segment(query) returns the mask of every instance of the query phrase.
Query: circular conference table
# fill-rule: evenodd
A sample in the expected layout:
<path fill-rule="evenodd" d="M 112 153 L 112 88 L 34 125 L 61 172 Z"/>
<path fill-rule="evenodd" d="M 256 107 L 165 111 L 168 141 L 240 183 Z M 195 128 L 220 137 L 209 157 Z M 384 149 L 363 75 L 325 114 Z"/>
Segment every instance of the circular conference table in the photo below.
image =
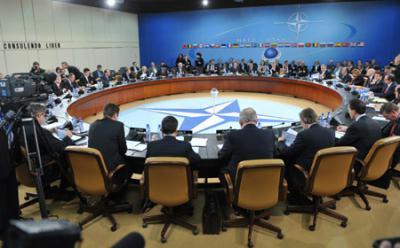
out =
<path fill-rule="evenodd" d="M 111 102 L 120 105 L 155 97 L 187 93 L 209 92 L 212 88 L 216 88 L 220 91 L 225 92 L 249 92 L 282 95 L 290 96 L 311 101 L 325 106 L 332 110 L 332 116 L 340 123 L 348 123 L 348 120 L 344 117 L 346 104 L 354 96 L 347 91 L 342 87 L 340 88 L 333 84 L 328 85 L 324 82 L 318 83 L 302 80 L 286 78 L 256 77 L 234 76 L 200 76 L 198 77 L 172 78 L 146 81 L 141 81 L 125 85 L 121 85 L 90 93 L 79 98 L 74 101 L 68 106 L 67 111 L 70 116 L 83 119 L 97 114 L 102 111 L 104 104 Z M 202 159 L 200 163 L 194 166 L 199 172 L 199 177 L 217 177 L 221 167 L 225 165 L 227 161 L 222 161 L 218 159 L 218 145 L 223 143 L 223 140 L 215 134 L 196 134 L 192 137 L 202 137 L 208 139 L 207 146 L 199 148 L 199 154 Z M 143 170 L 146 151 L 138 152 L 132 151 L 126 156 L 127 166 L 134 166 L 134 172 L 140 174 Z"/>

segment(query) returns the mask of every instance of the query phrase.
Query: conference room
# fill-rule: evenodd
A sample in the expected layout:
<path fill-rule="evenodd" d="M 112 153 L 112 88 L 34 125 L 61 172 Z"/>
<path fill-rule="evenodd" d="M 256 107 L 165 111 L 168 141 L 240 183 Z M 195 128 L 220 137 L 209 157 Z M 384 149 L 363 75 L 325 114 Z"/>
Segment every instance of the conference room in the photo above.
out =
<path fill-rule="evenodd" d="M 310 1 L 290 0 L 192 0 L 0 0 L 0 247 L 39 247 L 319 247 L 400 247 L 400 104 L 400 2 L 396 0 L 314 0 Z"/>

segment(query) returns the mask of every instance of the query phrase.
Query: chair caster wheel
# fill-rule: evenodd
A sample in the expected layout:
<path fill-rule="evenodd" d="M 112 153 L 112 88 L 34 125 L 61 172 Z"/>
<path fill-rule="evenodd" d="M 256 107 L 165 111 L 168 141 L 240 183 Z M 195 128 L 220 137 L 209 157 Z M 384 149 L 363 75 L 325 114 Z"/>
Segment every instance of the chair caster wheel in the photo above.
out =
<path fill-rule="evenodd" d="M 285 210 L 284 213 L 284 215 L 290 215 L 290 214 L 289 210 Z"/>
<path fill-rule="evenodd" d="M 199 234 L 199 230 L 197 228 L 192 231 L 193 235 L 198 235 Z"/>
<path fill-rule="evenodd" d="M 113 226 L 109 229 L 113 232 L 115 232 L 117 230 L 117 226 Z"/>
<path fill-rule="evenodd" d="M 386 198 L 383 198 L 382 202 L 383 200 L 383 203 L 388 203 L 390 201 Z"/>
<path fill-rule="evenodd" d="M 345 228 L 346 226 L 347 228 L 347 222 L 342 222 L 341 225 L 341 227 Z"/>
<path fill-rule="evenodd" d="M 278 239 L 283 239 L 284 237 L 283 233 L 279 233 L 277 236 Z"/>
<path fill-rule="evenodd" d="M 310 231 L 315 231 L 315 225 L 310 225 L 309 228 Z"/>
<path fill-rule="evenodd" d="M 167 241 L 168 240 L 164 237 L 161 237 L 161 243 L 166 243 Z"/>
<path fill-rule="evenodd" d="M 371 209 L 371 207 L 369 205 L 365 207 L 365 210 L 370 211 Z"/>
<path fill-rule="evenodd" d="M 143 228 L 147 228 L 148 226 L 148 224 L 147 223 L 143 223 L 142 226 Z"/>
<path fill-rule="evenodd" d="M 253 242 L 252 241 L 248 241 L 248 247 L 251 248 L 254 246 Z"/>

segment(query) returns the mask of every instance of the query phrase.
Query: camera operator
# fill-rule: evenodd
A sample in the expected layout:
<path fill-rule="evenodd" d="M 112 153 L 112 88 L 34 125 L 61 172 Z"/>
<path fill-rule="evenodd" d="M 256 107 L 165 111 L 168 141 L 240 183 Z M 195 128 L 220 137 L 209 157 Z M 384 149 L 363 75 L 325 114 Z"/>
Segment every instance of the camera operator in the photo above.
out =
<path fill-rule="evenodd" d="M 33 62 L 33 65 L 30 71 L 31 74 L 38 76 L 43 76 L 41 75 L 45 74 L 45 70 L 40 68 L 40 66 L 39 62 L 35 62 L 37 61 Z"/>
<path fill-rule="evenodd" d="M 48 162 L 54 160 L 58 161 L 59 165 L 63 167 L 64 171 L 68 171 L 68 167 L 63 156 L 65 147 L 71 145 L 75 145 L 71 139 L 73 133 L 69 130 L 58 130 L 58 136 L 63 139 L 58 139 L 53 135 L 57 130 L 48 130 L 42 127 L 41 125 L 45 124 L 46 118 L 46 109 L 44 105 L 36 103 L 32 103 L 30 106 L 30 111 L 36 123 L 36 128 L 40 152 L 42 160 L 42 165 L 44 165 Z M 45 167 L 44 170 L 44 176 L 43 178 L 45 194 L 50 197 L 59 200 L 68 201 L 74 199 L 74 193 L 65 189 L 69 186 L 66 176 L 62 174 L 60 175 L 60 168 L 54 166 L 49 168 Z M 26 125 L 26 133 L 29 149 L 34 151 L 35 143 L 33 129 L 32 125 Z M 58 179 L 61 176 L 61 182 L 59 188 L 54 187 L 50 188 L 50 183 Z"/>
<path fill-rule="evenodd" d="M 15 169 L 12 165 L 10 159 L 9 147 L 8 138 L 5 134 L 4 130 L 0 130 L 0 151 L 2 151 L 0 158 L 0 240 L 2 240 L 4 234 L 8 226 L 9 220 L 19 218 L 19 213 L 18 190 L 17 183 L 15 173 Z"/>

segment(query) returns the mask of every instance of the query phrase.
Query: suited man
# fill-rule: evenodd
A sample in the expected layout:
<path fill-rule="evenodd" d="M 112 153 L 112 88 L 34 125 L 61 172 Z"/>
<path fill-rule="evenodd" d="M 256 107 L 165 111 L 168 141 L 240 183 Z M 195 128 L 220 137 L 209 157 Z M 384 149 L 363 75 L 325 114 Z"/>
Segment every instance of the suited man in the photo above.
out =
<path fill-rule="evenodd" d="M 213 59 L 212 58 L 206 66 L 205 72 L 208 74 L 216 74 L 218 72 L 218 68 L 216 64 L 215 65 L 215 60 Z"/>
<path fill-rule="evenodd" d="M 332 78 L 332 74 L 330 70 L 328 70 L 326 65 L 323 64 L 322 63 L 321 68 L 319 75 L 320 79 L 325 80 L 333 79 Z"/>
<path fill-rule="evenodd" d="M 374 94 L 383 92 L 383 87 L 384 89 L 385 85 L 383 78 L 382 73 L 381 71 L 376 71 L 373 78 L 369 83 L 369 84 L 370 91 L 374 92 Z"/>
<path fill-rule="evenodd" d="M 36 103 L 32 103 L 29 107 L 31 113 L 34 118 L 41 157 L 44 164 L 55 159 L 64 167 L 66 172 L 68 167 L 64 155 L 65 147 L 75 145 L 71 139 L 72 133 L 69 129 L 62 130 L 62 132 L 64 137 L 61 136 L 61 131 L 53 130 L 48 130 L 42 127 L 46 122 L 46 108 L 44 105 Z M 51 193 L 56 199 L 68 201 L 74 198 L 74 193 L 66 190 L 69 185 L 67 178 L 61 174 L 60 190 L 50 192 L 50 182 L 55 180 L 54 176 L 49 175 L 60 174 L 58 168 L 51 167 L 53 168 L 45 168 L 44 173 L 45 193 Z M 33 125 L 29 124 L 25 125 L 28 147 L 30 151 L 35 151 L 35 142 Z M 57 132 L 58 138 L 54 137 Z M 23 139 L 21 143 L 24 143 Z"/>
<path fill-rule="evenodd" d="M 391 103 L 386 103 L 381 107 L 380 112 L 389 123 L 382 128 L 382 136 L 385 137 L 396 136 L 400 136 L 400 110 L 397 104 Z M 387 189 L 389 188 L 391 179 L 393 175 L 400 176 L 400 171 L 394 169 L 400 160 L 400 146 L 398 146 L 393 156 L 391 167 L 389 169 L 382 177 L 370 183 L 368 183 L 381 188 Z"/>
<path fill-rule="evenodd" d="M 241 73 L 246 73 L 246 75 L 249 71 L 248 65 L 245 59 L 242 59 L 240 65 L 239 64 L 240 70 L 239 68 L 240 72 Z"/>
<path fill-rule="evenodd" d="M 102 66 L 101 65 L 97 65 L 97 67 L 96 71 L 93 72 L 93 76 L 95 80 L 97 80 L 103 77 L 104 73 L 102 70 Z"/>
<path fill-rule="evenodd" d="M 217 69 L 218 71 L 217 73 L 221 75 L 222 74 L 223 74 L 224 63 L 223 62 L 221 58 L 219 58 L 216 64 Z"/>
<path fill-rule="evenodd" d="M 174 76 L 177 77 L 181 77 L 185 76 L 186 73 L 183 63 L 179 62 L 181 63 L 178 63 L 178 65 L 174 73 Z"/>
<path fill-rule="evenodd" d="M 366 107 L 365 103 L 358 99 L 354 99 L 349 102 L 348 108 L 348 112 L 350 116 L 354 121 L 349 127 L 343 126 L 338 126 L 338 131 L 345 132 L 345 135 L 341 139 L 337 140 L 336 145 L 339 146 L 351 146 L 355 147 L 358 151 L 357 158 L 363 160 L 369 151 L 372 146 L 377 140 L 381 138 L 381 129 L 378 123 L 366 115 Z"/>
<path fill-rule="evenodd" d="M 303 195 L 301 193 L 305 185 L 305 179 L 301 172 L 294 168 L 292 164 L 297 164 L 303 167 L 307 171 L 309 172 L 315 155 L 320 149 L 332 147 L 335 145 L 335 134 L 333 130 L 320 126 L 317 122 L 318 117 L 315 111 L 309 107 L 300 112 L 300 120 L 304 130 L 298 133 L 293 143 L 288 147 L 285 145 L 283 137 L 279 139 L 278 147 L 281 157 L 285 160 L 286 168 L 286 178 L 287 176 L 289 190 L 292 196 L 288 199 L 295 201 L 295 204 L 302 204 L 304 199 Z"/>
<path fill-rule="evenodd" d="M 61 84 L 61 88 L 65 91 L 71 92 L 70 93 L 75 91 L 78 86 L 75 81 L 76 79 L 76 78 L 75 74 L 71 73 L 70 73 L 67 78 L 63 80 Z"/>
<path fill-rule="evenodd" d="M 268 130 L 259 129 L 256 125 L 258 121 L 257 115 L 255 110 L 251 108 L 245 108 L 240 113 L 239 122 L 242 130 L 232 131 L 227 134 L 223 146 L 219 152 L 218 157 L 224 160 L 229 160 L 228 165 L 222 169 L 221 173 L 229 173 L 232 180 L 235 180 L 237 166 L 242 160 L 259 159 L 267 159 L 273 157 L 275 149 L 275 137 L 272 130 L 266 129 Z"/>
<path fill-rule="evenodd" d="M 393 101 L 391 100 L 395 99 L 395 90 L 397 86 L 397 84 L 394 80 L 394 75 L 392 74 L 386 74 L 384 78 L 384 82 L 385 84 L 382 90 L 383 91 L 379 93 L 375 93 L 375 96 L 385 98 L 389 101 Z"/>
<path fill-rule="evenodd" d="M 148 70 L 147 66 L 142 66 L 141 70 L 139 71 L 137 75 L 137 79 L 146 80 L 150 77 L 150 72 Z"/>
<path fill-rule="evenodd" d="M 52 92 L 57 96 L 59 96 L 63 95 L 63 91 L 62 84 L 61 76 L 60 75 L 56 75 L 56 77 L 52 84 L 51 85 Z"/>
<path fill-rule="evenodd" d="M 109 87 L 111 82 L 111 71 L 109 69 L 105 69 L 107 70 L 104 70 L 104 74 L 102 78 L 101 79 L 104 88 Z"/>
<path fill-rule="evenodd" d="M 61 65 L 62 69 L 67 70 L 68 72 L 68 74 L 73 73 L 78 79 L 81 78 L 82 74 L 80 70 L 76 67 L 72 65 L 70 65 L 66 62 L 62 62 Z"/>
<path fill-rule="evenodd" d="M 103 113 L 104 118 L 97 120 L 89 126 L 89 138 L 88 147 L 96 149 L 100 151 L 109 170 L 110 171 L 114 171 L 118 165 L 125 164 L 124 156 L 127 151 L 127 147 L 125 137 L 124 126 L 122 122 L 118 121 L 119 112 L 120 110 L 118 106 L 112 103 L 109 103 L 104 106 Z M 123 184 L 132 174 L 131 168 L 125 166 L 124 171 L 117 173 L 113 179 L 116 184 Z"/>
<path fill-rule="evenodd" d="M 163 61 L 161 61 L 160 66 L 160 76 L 165 77 L 167 77 L 169 75 L 170 71 L 170 69 L 167 64 Z"/>
<path fill-rule="evenodd" d="M 79 81 L 79 86 L 84 87 L 92 85 L 96 83 L 96 81 L 92 78 L 91 74 L 90 69 L 86 68 L 84 68 L 82 76 Z"/>
<path fill-rule="evenodd" d="M 347 67 L 342 67 L 339 75 L 339 79 L 344 83 L 347 84 L 351 82 L 352 80 L 351 76 L 349 75 L 349 71 Z"/>
<path fill-rule="evenodd" d="M 178 122 L 176 118 L 172 116 L 166 116 L 162 121 L 161 126 L 161 130 L 163 134 L 163 138 L 161 140 L 153 141 L 148 144 L 147 149 L 146 157 L 161 157 L 165 156 L 174 157 L 186 157 L 190 161 L 190 165 L 200 161 L 200 156 L 194 152 L 190 143 L 185 141 L 180 141 L 176 139 L 178 124 Z"/>

